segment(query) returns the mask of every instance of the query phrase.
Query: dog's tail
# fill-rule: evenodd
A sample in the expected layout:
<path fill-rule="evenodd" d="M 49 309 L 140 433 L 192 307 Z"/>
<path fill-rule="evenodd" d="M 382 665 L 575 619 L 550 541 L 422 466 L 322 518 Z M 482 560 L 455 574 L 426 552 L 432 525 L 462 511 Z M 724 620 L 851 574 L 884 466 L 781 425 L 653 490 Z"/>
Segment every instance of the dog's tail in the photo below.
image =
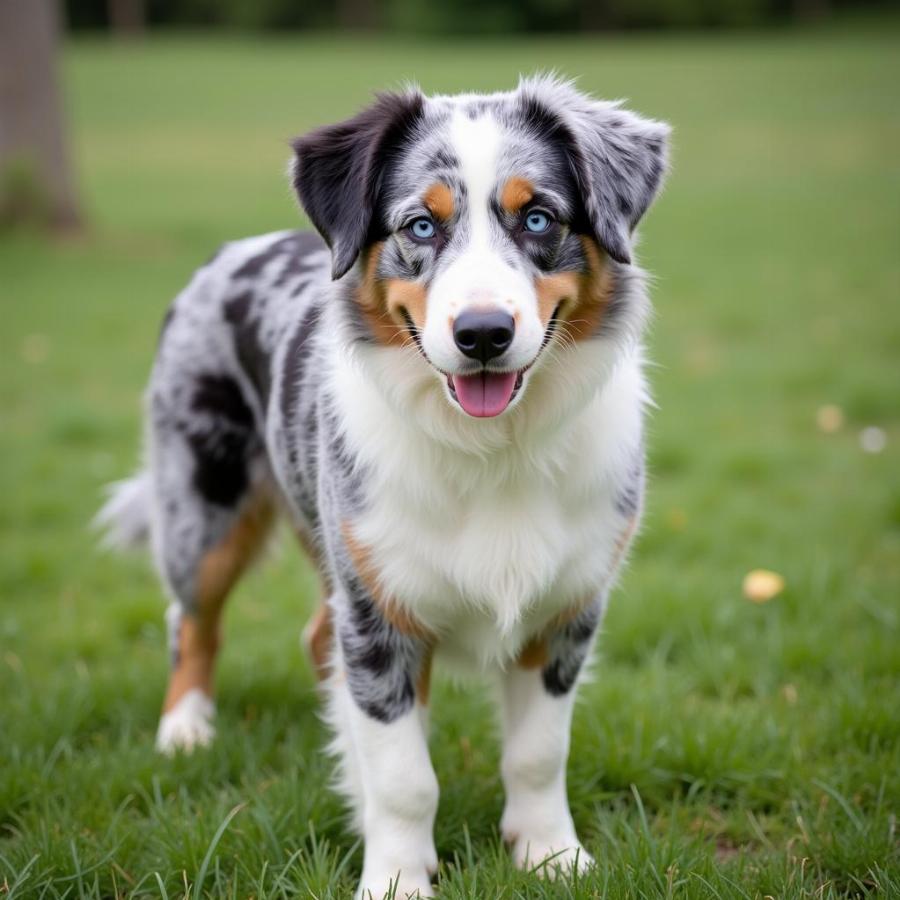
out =
<path fill-rule="evenodd" d="M 150 538 L 152 493 L 150 472 L 142 471 L 130 478 L 110 484 L 106 489 L 107 500 L 93 519 L 92 527 L 101 534 L 101 545 L 107 549 L 121 551 L 143 549 L 149 546 Z"/>

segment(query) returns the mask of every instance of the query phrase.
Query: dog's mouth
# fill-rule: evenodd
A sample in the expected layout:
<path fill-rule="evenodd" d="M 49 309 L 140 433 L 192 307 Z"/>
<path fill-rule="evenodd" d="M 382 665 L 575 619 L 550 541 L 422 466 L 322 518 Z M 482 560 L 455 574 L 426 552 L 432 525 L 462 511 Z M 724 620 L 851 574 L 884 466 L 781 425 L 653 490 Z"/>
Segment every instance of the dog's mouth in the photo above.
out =
<path fill-rule="evenodd" d="M 446 375 L 447 383 L 451 395 L 466 413 L 473 417 L 482 418 L 494 417 L 504 412 L 517 395 L 523 384 L 525 369 L 517 371 L 507 372 L 495 372 L 487 370 L 465 375 Z"/>
<path fill-rule="evenodd" d="M 563 303 L 559 303 L 549 320 L 538 353 L 530 363 L 521 369 L 503 372 L 484 369 L 471 373 L 451 374 L 438 370 L 445 377 L 450 395 L 468 415 L 478 418 L 489 418 L 498 416 L 508 408 L 522 389 L 527 371 L 535 364 L 555 332 L 558 314 Z M 431 363 L 423 347 L 419 333 L 407 311 L 403 310 L 407 328 L 422 356 Z"/>
<path fill-rule="evenodd" d="M 560 304 L 554 311 L 548 322 L 538 354 L 528 365 L 518 370 L 507 372 L 497 372 L 486 369 L 470 374 L 446 375 L 449 392 L 453 398 L 468 415 L 479 418 L 488 418 L 497 416 L 504 412 L 516 398 L 523 386 L 526 372 L 536 363 L 540 353 L 549 342 L 556 328 Z"/>

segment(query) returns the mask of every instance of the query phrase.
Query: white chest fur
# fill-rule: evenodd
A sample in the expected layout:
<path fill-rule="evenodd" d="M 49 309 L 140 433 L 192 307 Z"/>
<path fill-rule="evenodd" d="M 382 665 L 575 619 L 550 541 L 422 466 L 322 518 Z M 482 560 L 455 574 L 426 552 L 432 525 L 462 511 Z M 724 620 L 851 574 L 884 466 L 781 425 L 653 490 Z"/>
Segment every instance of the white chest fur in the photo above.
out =
<path fill-rule="evenodd" d="M 598 342 L 568 353 L 564 371 L 552 362 L 533 375 L 520 405 L 496 420 L 475 420 L 450 407 L 433 375 L 419 360 L 388 350 L 368 348 L 356 355 L 338 354 L 330 388 L 349 442 L 366 464 L 366 509 L 353 523 L 355 536 L 370 549 L 385 592 L 441 637 L 442 654 L 467 665 L 506 662 L 526 639 L 561 610 L 590 598 L 610 583 L 626 523 L 614 500 L 632 472 L 640 449 L 642 409 L 646 398 L 638 350 L 612 363 L 612 348 Z"/>

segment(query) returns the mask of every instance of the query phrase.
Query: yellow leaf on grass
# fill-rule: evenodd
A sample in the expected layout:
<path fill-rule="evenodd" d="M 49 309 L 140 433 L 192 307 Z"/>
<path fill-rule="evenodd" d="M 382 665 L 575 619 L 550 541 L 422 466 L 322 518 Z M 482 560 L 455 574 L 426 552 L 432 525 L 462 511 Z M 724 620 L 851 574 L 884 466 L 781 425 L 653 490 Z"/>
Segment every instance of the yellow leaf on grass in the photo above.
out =
<path fill-rule="evenodd" d="M 785 579 L 779 574 L 770 570 L 759 569 L 748 572 L 743 581 L 743 593 L 745 598 L 755 603 L 766 603 L 782 592 L 785 586 Z"/>

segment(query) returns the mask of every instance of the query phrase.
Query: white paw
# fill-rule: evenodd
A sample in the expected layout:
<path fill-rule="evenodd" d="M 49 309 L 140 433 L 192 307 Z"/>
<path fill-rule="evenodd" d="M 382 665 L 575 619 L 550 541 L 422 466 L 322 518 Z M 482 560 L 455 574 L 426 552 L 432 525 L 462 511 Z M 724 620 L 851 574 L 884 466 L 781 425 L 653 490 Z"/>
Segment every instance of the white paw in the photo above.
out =
<path fill-rule="evenodd" d="M 512 857 L 517 869 L 533 870 L 540 876 L 552 880 L 561 875 L 568 875 L 575 871 L 582 874 L 595 864 L 593 857 L 585 850 L 574 835 L 568 836 L 562 835 L 558 838 L 549 840 L 531 839 L 524 836 L 517 837 L 512 843 Z"/>
<path fill-rule="evenodd" d="M 190 752 L 196 747 L 209 745 L 215 736 L 213 721 L 215 713 L 215 707 L 211 699 L 198 689 L 192 689 L 185 694 L 169 712 L 162 714 L 156 737 L 156 749 L 165 755 L 173 755 L 179 751 Z"/>
<path fill-rule="evenodd" d="M 382 900 L 386 897 L 392 897 L 396 900 L 407 900 L 407 898 L 428 898 L 433 896 L 433 890 L 430 879 L 426 870 L 422 868 L 420 872 L 409 872 L 401 870 L 398 877 L 398 872 L 377 874 L 364 871 L 354 900 Z"/>

